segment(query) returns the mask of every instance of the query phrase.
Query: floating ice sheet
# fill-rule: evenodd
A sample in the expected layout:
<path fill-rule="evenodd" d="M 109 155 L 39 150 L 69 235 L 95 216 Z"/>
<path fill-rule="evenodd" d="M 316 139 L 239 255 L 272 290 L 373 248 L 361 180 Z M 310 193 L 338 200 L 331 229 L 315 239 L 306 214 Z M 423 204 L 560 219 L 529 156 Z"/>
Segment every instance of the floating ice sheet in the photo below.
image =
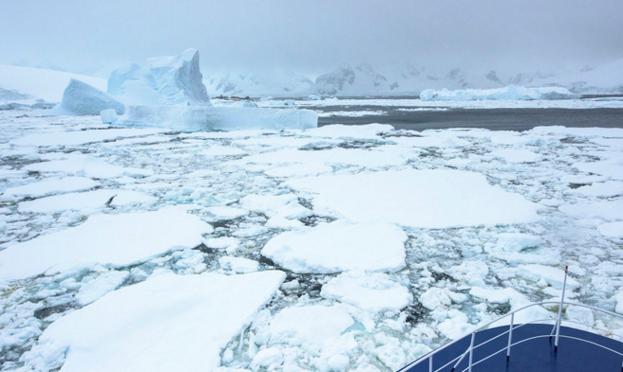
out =
<path fill-rule="evenodd" d="M 165 274 L 151 278 L 144 282 L 112 292 L 90 305 L 66 316 L 51 324 L 41 336 L 33 350 L 25 355 L 26 365 L 44 369 L 61 368 L 62 372 L 81 371 L 208 371 L 219 366 L 221 349 L 249 323 L 256 311 L 269 301 L 286 276 L 277 270 L 251 274 L 228 276 L 213 274 L 179 276 L 171 274 Z"/>
<path fill-rule="evenodd" d="M 98 215 L 91 217 L 81 225 L 48 235 L 43 235 L 28 241 L 12 245 L 0 253 L 0 279 L 7 280 L 21 279 L 44 273 L 52 274 L 66 270 L 91 266 L 97 264 L 116 266 L 124 266 L 143 261 L 168 251 L 197 246 L 202 242 L 202 234 L 211 232 L 213 228 L 198 218 L 174 208 L 169 208 L 154 212 L 133 213 L 114 215 Z"/>
<path fill-rule="evenodd" d="M 294 231 L 284 233 L 270 240 L 262 250 L 262 254 L 270 258 L 283 267 L 298 273 L 333 273 L 351 270 L 387 271 L 396 271 L 402 269 L 405 265 L 405 256 L 404 243 L 407 237 L 403 230 L 394 225 L 376 222 L 354 223 L 343 221 L 337 221 L 329 224 L 322 224 L 314 228 Z"/>
<path fill-rule="evenodd" d="M 367 273 L 359 271 L 360 272 L 350 272 L 341 274 L 331 280 L 322 287 L 321 294 L 324 298 L 332 299 L 370 311 L 398 311 L 411 303 L 412 299 L 412 295 L 407 288 L 392 280 L 387 274 L 381 273 Z"/>
<path fill-rule="evenodd" d="M 404 170 L 337 176 L 322 176 L 290 180 L 287 184 L 295 189 L 317 194 L 314 199 L 314 209 L 320 211 L 339 215 L 355 221 L 384 221 L 407 226 L 431 228 L 440 228 L 456 226 L 467 226 L 530 223 L 538 220 L 537 205 L 526 200 L 520 195 L 507 192 L 498 187 L 489 185 L 485 177 L 477 173 L 449 170 Z"/>
<path fill-rule="evenodd" d="M 21 186 L 6 189 L 2 195 L 3 198 L 26 197 L 33 197 L 44 196 L 57 193 L 80 191 L 92 189 L 99 185 L 99 183 L 88 178 L 82 177 L 66 177 L 64 178 L 54 178 L 46 179 Z"/>

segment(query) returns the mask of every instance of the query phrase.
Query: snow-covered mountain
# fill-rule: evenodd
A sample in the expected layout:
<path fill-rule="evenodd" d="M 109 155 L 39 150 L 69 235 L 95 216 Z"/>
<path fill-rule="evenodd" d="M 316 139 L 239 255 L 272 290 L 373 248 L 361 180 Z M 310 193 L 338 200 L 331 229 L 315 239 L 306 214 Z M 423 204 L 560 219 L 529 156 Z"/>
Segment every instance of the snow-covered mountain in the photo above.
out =
<path fill-rule="evenodd" d="M 327 96 L 394 95 L 416 95 L 426 89 L 488 89 L 504 87 L 510 84 L 529 87 L 554 86 L 566 87 L 575 93 L 623 93 L 623 59 L 595 68 L 584 68 L 579 71 L 551 73 L 536 72 L 532 73 L 501 74 L 493 70 L 485 71 L 471 71 L 459 68 L 440 72 L 410 63 L 390 66 L 380 66 L 364 63 L 354 65 L 344 64 L 333 70 L 320 75 L 314 79 L 292 72 L 277 74 L 256 74 L 250 75 L 229 73 L 222 76 L 212 75 L 205 82 L 211 95 L 264 96 L 268 95 L 281 96 L 302 96 L 312 94 Z"/>
<path fill-rule="evenodd" d="M 623 94 L 623 58 L 616 61 L 596 67 L 586 67 L 578 71 L 565 71 L 553 73 L 536 72 L 502 73 L 493 70 L 483 71 L 475 71 L 462 68 L 455 68 L 448 71 L 440 71 L 410 63 L 381 66 L 365 63 L 353 65 L 344 64 L 333 70 L 318 76 L 312 76 L 294 71 L 275 71 L 264 73 L 215 73 L 206 68 L 203 80 L 210 97 L 226 96 L 277 97 L 303 97 L 314 94 L 329 97 L 333 96 L 398 95 L 418 95 L 422 91 L 428 89 L 439 90 L 445 88 L 450 90 L 465 89 L 492 89 L 505 87 L 511 84 L 524 87 L 535 87 L 558 86 L 569 89 L 572 93 L 589 94 Z M 53 102 L 59 102 L 64 88 L 71 78 L 76 78 L 102 90 L 106 89 L 106 80 L 86 76 L 55 71 L 13 66 L 0 66 L 0 100 L 14 100 L 13 96 L 23 94 Z M 44 85 L 37 82 L 46 81 Z"/>
<path fill-rule="evenodd" d="M 291 71 L 266 73 L 262 74 L 234 73 L 227 73 L 221 76 L 217 75 L 210 75 L 209 70 L 207 76 L 203 79 L 210 96 L 214 97 L 222 95 L 227 96 L 264 96 L 268 95 L 281 96 L 297 96 L 310 94 L 313 90 L 314 80 L 303 74 L 296 73 Z"/>

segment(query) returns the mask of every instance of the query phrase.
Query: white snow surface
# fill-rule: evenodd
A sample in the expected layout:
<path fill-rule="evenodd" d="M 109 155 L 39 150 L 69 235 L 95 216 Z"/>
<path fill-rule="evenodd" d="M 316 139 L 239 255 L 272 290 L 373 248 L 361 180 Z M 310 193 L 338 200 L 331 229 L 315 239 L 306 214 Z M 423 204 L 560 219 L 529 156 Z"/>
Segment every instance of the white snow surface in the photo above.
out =
<path fill-rule="evenodd" d="M 45 273 L 49 275 L 68 270 L 102 264 L 116 267 L 129 265 L 147 260 L 157 255 L 173 250 L 196 246 L 201 243 L 201 234 L 212 232 L 212 227 L 198 218 L 177 209 L 169 208 L 154 212 L 145 212 L 111 215 L 95 215 L 81 225 L 58 232 L 40 236 L 28 241 L 12 245 L 0 252 L 0 279 L 7 280 L 22 279 Z"/>
<path fill-rule="evenodd" d="M 565 88 L 559 87 L 539 87 L 529 88 L 517 86 L 511 84 L 504 88 L 490 89 L 474 89 L 456 90 L 450 91 L 445 89 L 441 90 L 434 90 L 430 89 L 424 90 L 420 93 L 420 99 L 424 101 L 462 101 L 485 100 L 550 100 L 579 99 L 580 95 L 572 92 Z"/>
<path fill-rule="evenodd" d="M 26 355 L 26 364 L 38 369 L 59 367 L 58 360 L 64 358 L 61 371 L 169 371 L 173 370 L 204 371 L 218 367 L 220 363 L 220 352 L 252 319 L 254 314 L 271 299 L 285 277 L 284 273 L 277 271 L 266 271 L 254 274 L 226 276 L 211 273 L 200 275 L 184 275 L 164 274 L 135 285 L 122 288 L 107 295 L 89 306 L 68 315 L 55 322 L 42 334 L 33 350 Z"/>
<path fill-rule="evenodd" d="M 92 86 L 102 91 L 106 90 L 106 79 L 71 73 L 44 69 L 16 66 L 0 65 L 0 88 L 13 89 L 20 93 L 29 95 L 35 98 L 54 103 L 61 101 L 64 90 L 72 79 L 76 79 Z"/>
<path fill-rule="evenodd" d="M 298 273 L 333 273 L 352 270 L 385 271 L 393 272 L 402 269 L 405 265 L 405 256 L 404 243 L 407 237 L 403 230 L 394 225 L 374 222 L 354 223 L 346 221 L 338 221 L 327 224 L 323 224 L 313 228 L 283 233 L 270 240 L 262 250 L 262 255 L 267 256 L 283 267 Z"/>
<path fill-rule="evenodd" d="M 314 205 L 317 209 L 357 221 L 381 221 L 416 227 L 439 228 L 458 226 L 492 225 L 536 222 L 538 206 L 519 195 L 509 193 L 498 187 L 491 186 L 483 176 L 472 172 L 449 170 L 404 170 L 337 176 L 320 176 L 289 181 L 288 185 L 298 190 L 314 193 Z"/>

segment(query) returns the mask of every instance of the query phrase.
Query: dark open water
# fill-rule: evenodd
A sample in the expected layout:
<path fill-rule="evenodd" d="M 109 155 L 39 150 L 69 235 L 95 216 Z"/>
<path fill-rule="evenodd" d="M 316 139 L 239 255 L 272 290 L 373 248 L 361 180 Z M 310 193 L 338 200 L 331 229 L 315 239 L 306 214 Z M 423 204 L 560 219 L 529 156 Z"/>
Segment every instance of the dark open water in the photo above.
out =
<path fill-rule="evenodd" d="M 333 106 L 331 107 L 318 107 L 314 109 L 326 112 L 339 111 L 385 111 L 388 115 L 380 116 L 346 117 L 335 116 L 319 118 L 319 126 L 334 124 L 359 125 L 373 123 L 391 124 L 397 129 L 423 130 L 427 129 L 464 128 L 486 128 L 492 130 L 506 130 L 523 131 L 539 126 L 594 127 L 623 128 L 623 109 L 450 109 L 446 111 L 422 111 L 412 112 L 398 111 L 399 107 L 375 106 L 365 106 L 349 107 Z"/>

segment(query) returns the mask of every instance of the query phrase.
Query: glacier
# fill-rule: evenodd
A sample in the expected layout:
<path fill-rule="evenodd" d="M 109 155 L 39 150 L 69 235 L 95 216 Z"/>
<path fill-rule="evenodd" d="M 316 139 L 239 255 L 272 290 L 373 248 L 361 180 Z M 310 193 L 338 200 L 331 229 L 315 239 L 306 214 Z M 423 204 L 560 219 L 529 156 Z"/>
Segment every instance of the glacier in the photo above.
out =
<path fill-rule="evenodd" d="M 567 89 L 562 87 L 539 87 L 529 88 L 517 86 L 511 84 L 504 88 L 490 89 L 470 89 L 449 91 L 445 89 L 439 90 L 425 89 L 420 94 L 420 99 L 424 101 L 462 101 L 485 100 L 555 100 L 576 99 L 581 98 L 579 94 L 573 93 Z"/>

